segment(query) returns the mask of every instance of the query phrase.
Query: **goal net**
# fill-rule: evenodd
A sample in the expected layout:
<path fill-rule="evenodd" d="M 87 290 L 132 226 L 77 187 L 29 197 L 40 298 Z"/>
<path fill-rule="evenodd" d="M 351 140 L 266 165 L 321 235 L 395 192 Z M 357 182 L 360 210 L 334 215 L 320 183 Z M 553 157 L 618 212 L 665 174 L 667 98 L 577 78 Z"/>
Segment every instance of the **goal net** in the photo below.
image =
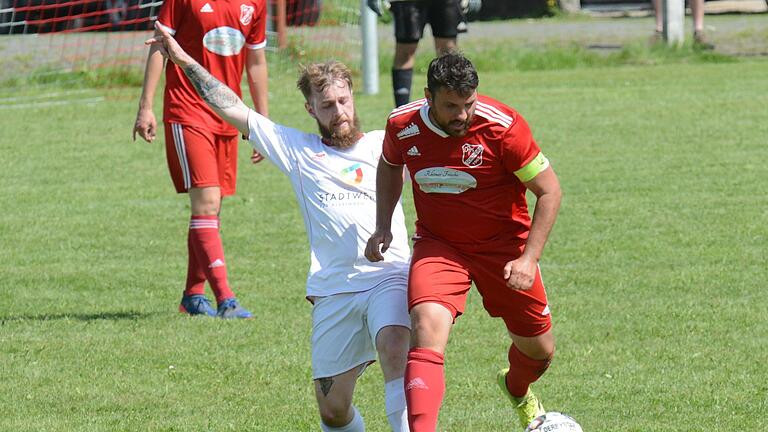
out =
<path fill-rule="evenodd" d="M 68 73 L 88 73 L 96 75 L 107 70 L 135 71 L 134 78 L 140 76 L 146 59 L 147 47 L 142 44 L 151 34 L 162 0 L 0 0 L 0 93 L 14 87 L 14 83 L 41 84 L 60 79 Z M 267 54 L 270 72 L 277 73 L 295 69 L 295 64 L 316 60 L 334 58 L 347 62 L 353 67 L 359 65 L 361 45 L 360 39 L 360 0 L 267 0 L 268 8 Z"/>

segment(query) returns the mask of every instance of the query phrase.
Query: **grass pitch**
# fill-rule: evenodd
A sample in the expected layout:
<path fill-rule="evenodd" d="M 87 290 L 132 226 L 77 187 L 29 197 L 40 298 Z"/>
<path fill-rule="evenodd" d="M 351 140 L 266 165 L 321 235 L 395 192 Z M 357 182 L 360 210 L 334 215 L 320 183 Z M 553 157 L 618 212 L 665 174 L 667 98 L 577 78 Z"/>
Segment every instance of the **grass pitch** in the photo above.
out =
<path fill-rule="evenodd" d="M 7 207 L 0 214 L 0 368 L 0 430 L 17 431 L 304 431 L 319 430 L 309 368 L 310 305 L 303 299 L 308 253 L 303 226 L 288 183 L 271 165 L 249 166 L 247 144 L 242 143 L 238 194 L 224 202 L 222 230 L 232 284 L 242 303 L 258 317 L 245 323 L 189 318 L 176 313 L 186 267 L 187 199 L 174 193 L 167 175 L 162 145 L 130 141 L 139 89 L 93 91 L 63 105 L 40 103 L 0 111 L 1 194 Z M 550 370 L 534 387 L 548 408 L 573 414 L 586 431 L 666 431 L 765 430 L 768 405 L 768 322 L 765 318 L 768 235 L 768 123 L 768 62 L 756 60 L 722 64 L 680 64 L 524 72 L 481 72 L 481 91 L 507 103 L 522 112 L 560 177 L 564 191 L 563 208 L 541 264 L 552 307 L 559 352 Z M 495 388 L 495 371 L 505 363 L 508 341 L 501 322 L 487 318 L 474 292 L 465 316 L 458 320 L 446 357 L 447 390 L 439 431 L 516 431 L 514 413 Z M 290 75 L 272 76 L 270 110 L 275 120 L 305 130 L 315 130 Z M 375 365 L 360 380 L 355 400 L 371 431 L 386 431 L 381 374 Z M 356 96 L 364 129 L 382 128 L 391 103 L 386 84 L 381 96 Z M 415 219 L 409 193 L 405 195 L 408 221 Z M 420 76 L 413 89 L 424 86 Z"/>

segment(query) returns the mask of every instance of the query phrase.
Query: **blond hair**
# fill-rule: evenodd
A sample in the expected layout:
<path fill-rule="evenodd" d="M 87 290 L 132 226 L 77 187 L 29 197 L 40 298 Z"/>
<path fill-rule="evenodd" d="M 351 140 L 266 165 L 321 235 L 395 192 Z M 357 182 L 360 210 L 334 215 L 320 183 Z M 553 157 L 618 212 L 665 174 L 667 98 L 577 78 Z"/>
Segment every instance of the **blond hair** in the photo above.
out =
<path fill-rule="evenodd" d="M 313 63 L 301 66 L 298 80 L 297 81 L 297 88 L 300 90 L 308 102 L 313 92 L 319 93 L 336 81 L 339 80 L 346 82 L 351 92 L 353 86 L 350 68 L 338 61 L 331 60 L 321 63 Z"/>

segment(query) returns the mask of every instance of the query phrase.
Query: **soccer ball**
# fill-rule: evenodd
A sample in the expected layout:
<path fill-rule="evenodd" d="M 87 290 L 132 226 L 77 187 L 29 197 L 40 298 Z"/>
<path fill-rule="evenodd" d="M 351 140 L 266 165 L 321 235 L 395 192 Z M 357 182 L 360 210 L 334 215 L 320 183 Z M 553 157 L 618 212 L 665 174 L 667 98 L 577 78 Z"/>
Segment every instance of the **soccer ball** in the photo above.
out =
<path fill-rule="evenodd" d="M 583 432 L 581 427 L 574 419 L 567 415 L 557 412 L 549 412 L 534 419 L 525 430 L 525 432 Z"/>

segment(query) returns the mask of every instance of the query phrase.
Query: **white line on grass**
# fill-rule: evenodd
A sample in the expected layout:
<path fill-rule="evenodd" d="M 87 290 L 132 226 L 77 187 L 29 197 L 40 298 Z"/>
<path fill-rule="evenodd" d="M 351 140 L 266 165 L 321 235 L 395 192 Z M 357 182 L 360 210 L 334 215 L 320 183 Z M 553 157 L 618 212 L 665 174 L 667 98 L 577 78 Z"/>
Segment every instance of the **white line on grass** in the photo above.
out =
<path fill-rule="evenodd" d="M 97 97 L 93 98 L 77 99 L 71 100 L 49 101 L 34 102 L 30 103 L 16 104 L 4 105 L 0 106 L 0 110 L 5 109 L 30 108 L 38 108 L 45 107 L 62 105 L 66 105 L 74 103 L 81 103 L 93 105 L 104 101 L 106 99 L 103 97 Z"/>
<path fill-rule="evenodd" d="M 39 94 L 37 95 L 18 96 L 10 97 L 0 98 L 0 103 L 17 101 L 21 100 L 26 101 L 36 99 L 48 99 L 57 98 L 61 96 L 68 96 L 76 94 L 90 93 L 94 93 L 94 90 L 90 89 L 82 89 L 78 90 L 73 90 L 61 92 Z"/>

